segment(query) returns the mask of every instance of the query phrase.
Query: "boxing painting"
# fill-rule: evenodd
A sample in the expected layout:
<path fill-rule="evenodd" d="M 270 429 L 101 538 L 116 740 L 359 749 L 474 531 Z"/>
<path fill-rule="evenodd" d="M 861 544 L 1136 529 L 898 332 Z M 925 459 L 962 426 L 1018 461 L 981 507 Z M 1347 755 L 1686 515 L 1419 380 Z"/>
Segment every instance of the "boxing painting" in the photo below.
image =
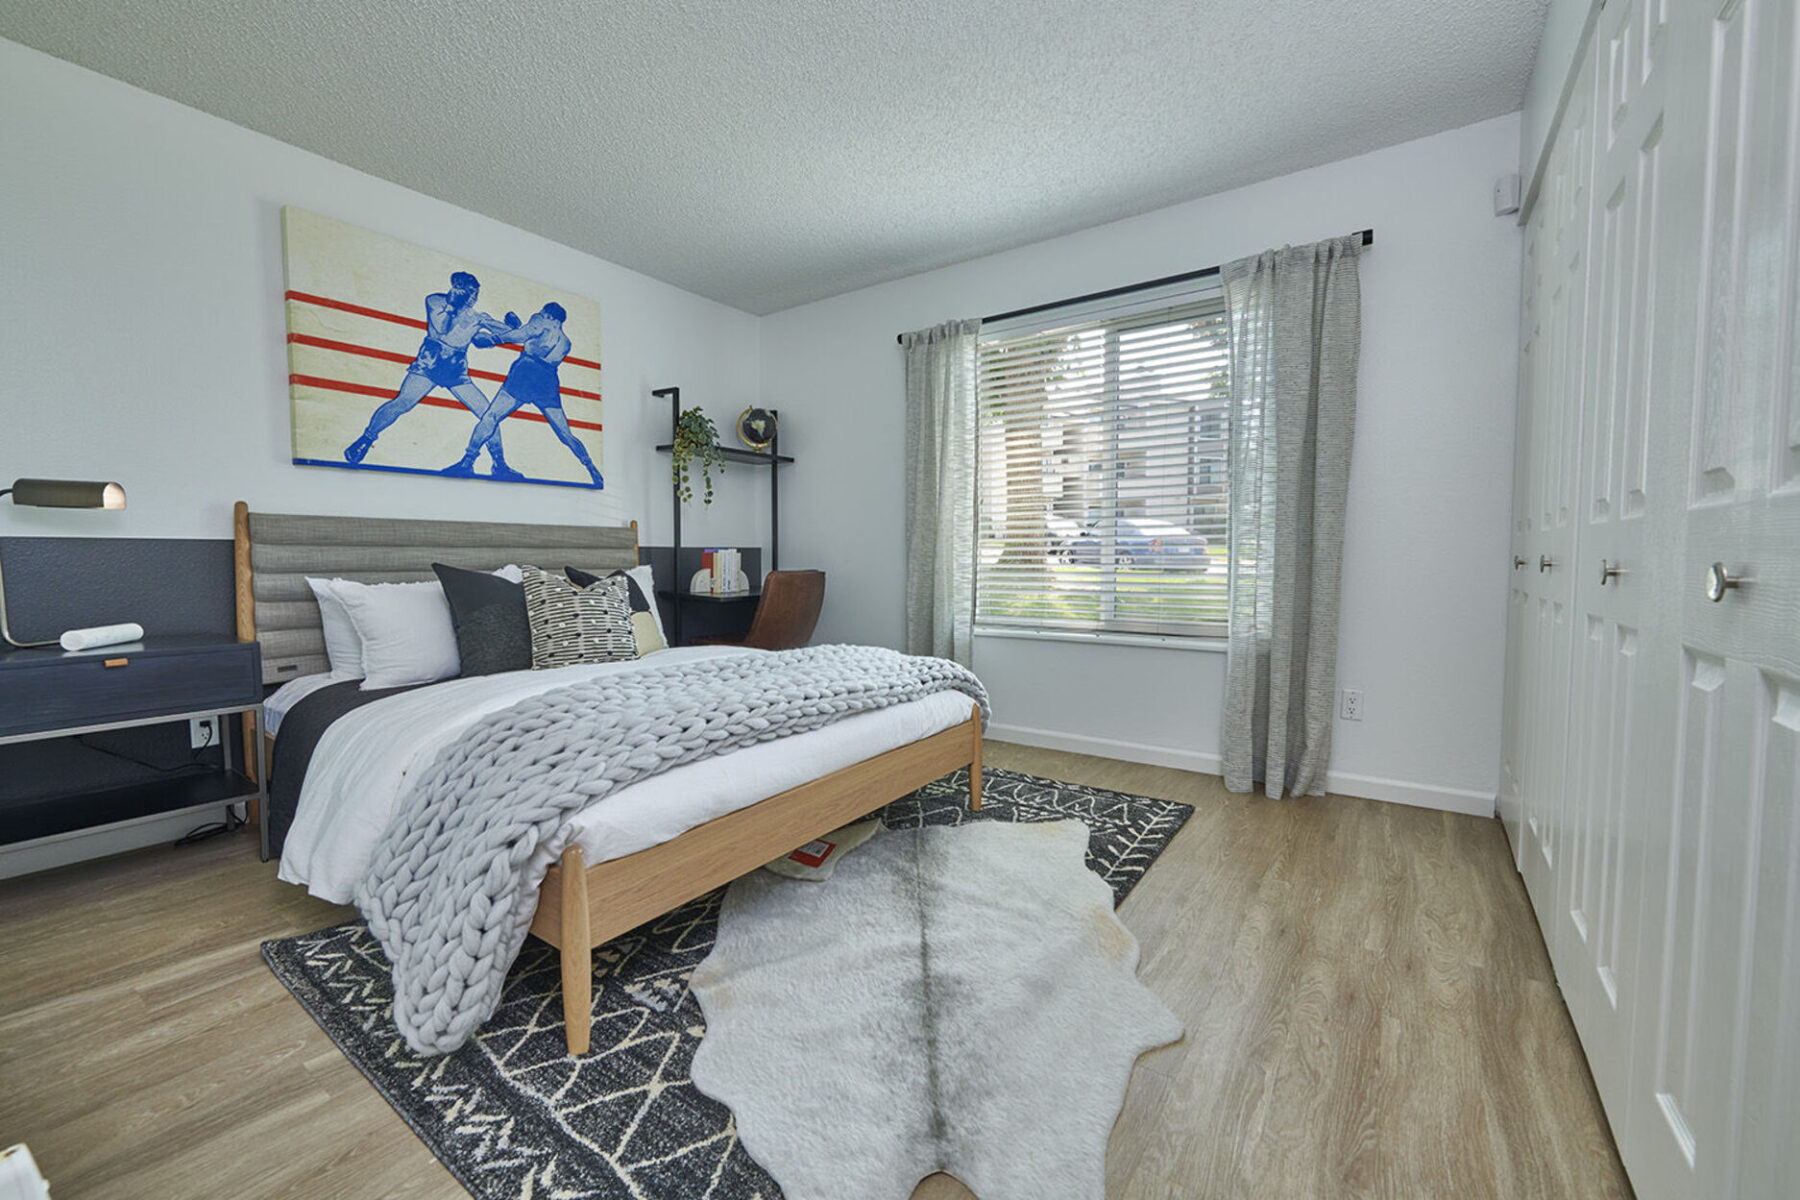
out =
<path fill-rule="evenodd" d="M 596 302 L 289 206 L 283 210 L 288 355 L 294 460 L 295 464 L 601 489 L 600 309 Z"/>

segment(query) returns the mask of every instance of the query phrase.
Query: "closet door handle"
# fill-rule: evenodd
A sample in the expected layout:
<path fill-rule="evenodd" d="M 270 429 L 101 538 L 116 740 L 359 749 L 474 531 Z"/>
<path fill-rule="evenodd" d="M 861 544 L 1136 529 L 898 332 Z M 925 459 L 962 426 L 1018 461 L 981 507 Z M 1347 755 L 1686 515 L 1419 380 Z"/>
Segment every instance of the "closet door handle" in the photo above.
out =
<path fill-rule="evenodd" d="M 1527 560 L 1521 556 L 1514 555 L 1512 561 L 1513 569 L 1517 570 L 1526 564 Z"/>
<path fill-rule="evenodd" d="M 1610 579 L 1621 576 L 1626 573 L 1621 567 L 1609 563 L 1604 557 L 1601 564 L 1600 579 L 1600 586 L 1604 587 Z"/>
<path fill-rule="evenodd" d="M 1708 570 L 1706 584 L 1706 594 L 1708 599 L 1716 603 L 1724 599 L 1728 591 L 1740 588 L 1748 582 L 1747 577 L 1730 574 L 1722 562 L 1714 562 Z"/>
<path fill-rule="evenodd" d="M 1546 572 L 1556 565 L 1546 556 L 1540 555 L 1538 566 L 1540 573 Z"/>

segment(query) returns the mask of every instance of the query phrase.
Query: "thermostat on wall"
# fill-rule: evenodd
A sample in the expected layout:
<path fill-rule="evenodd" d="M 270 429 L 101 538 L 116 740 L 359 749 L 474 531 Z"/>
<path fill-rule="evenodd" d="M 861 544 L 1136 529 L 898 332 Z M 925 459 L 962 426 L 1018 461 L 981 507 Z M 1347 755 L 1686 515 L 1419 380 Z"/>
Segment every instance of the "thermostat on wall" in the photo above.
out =
<path fill-rule="evenodd" d="M 1494 215 L 1499 216 L 1509 215 L 1518 212 L 1521 204 L 1521 177 L 1515 173 L 1500 178 L 1495 183 L 1493 192 Z"/>

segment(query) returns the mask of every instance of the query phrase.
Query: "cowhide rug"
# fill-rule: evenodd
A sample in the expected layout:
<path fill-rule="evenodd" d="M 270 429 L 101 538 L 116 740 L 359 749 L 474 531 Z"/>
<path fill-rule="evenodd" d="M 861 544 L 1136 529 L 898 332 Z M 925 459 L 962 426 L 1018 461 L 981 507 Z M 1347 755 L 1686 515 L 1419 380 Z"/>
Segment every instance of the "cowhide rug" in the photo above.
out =
<path fill-rule="evenodd" d="M 988 823 L 884 832 L 844 859 L 829 882 L 796 881 L 757 871 L 730 886 L 713 951 L 691 978 L 708 1026 L 691 1068 L 696 1087 L 731 1107 L 745 1149 L 778 1181 L 787 1200 L 907 1200 L 920 1179 L 939 1170 L 957 1177 L 982 1200 L 1103 1200 L 1106 1145 L 1137 1056 L 1183 1036 L 1180 1021 L 1135 978 L 1139 945 L 1114 915 L 1112 892 L 1083 862 L 1089 829 L 1077 820 L 1039 824 Z"/>

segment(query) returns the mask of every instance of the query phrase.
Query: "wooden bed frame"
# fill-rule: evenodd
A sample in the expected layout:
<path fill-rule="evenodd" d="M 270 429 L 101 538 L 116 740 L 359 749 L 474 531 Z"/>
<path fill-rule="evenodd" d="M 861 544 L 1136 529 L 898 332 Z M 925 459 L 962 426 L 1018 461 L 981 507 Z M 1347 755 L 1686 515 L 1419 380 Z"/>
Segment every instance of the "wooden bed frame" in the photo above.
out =
<path fill-rule="evenodd" d="M 857 763 L 705 823 L 649 849 L 588 867 L 580 847 L 571 845 L 545 875 L 530 932 L 559 949 L 567 1043 L 571 1055 L 589 1050 L 593 994 L 592 949 L 959 768 L 969 768 L 971 810 L 980 811 L 982 731 L 979 705 L 972 704 L 969 721 Z M 236 609 L 239 640 L 261 640 L 258 635 L 252 527 L 247 503 L 235 506 Z M 430 564 L 395 564 L 398 570 L 415 574 Z M 636 522 L 631 523 L 632 556 L 636 558 Z M 247 717 L 246 738 L 254 737 Z"/>

